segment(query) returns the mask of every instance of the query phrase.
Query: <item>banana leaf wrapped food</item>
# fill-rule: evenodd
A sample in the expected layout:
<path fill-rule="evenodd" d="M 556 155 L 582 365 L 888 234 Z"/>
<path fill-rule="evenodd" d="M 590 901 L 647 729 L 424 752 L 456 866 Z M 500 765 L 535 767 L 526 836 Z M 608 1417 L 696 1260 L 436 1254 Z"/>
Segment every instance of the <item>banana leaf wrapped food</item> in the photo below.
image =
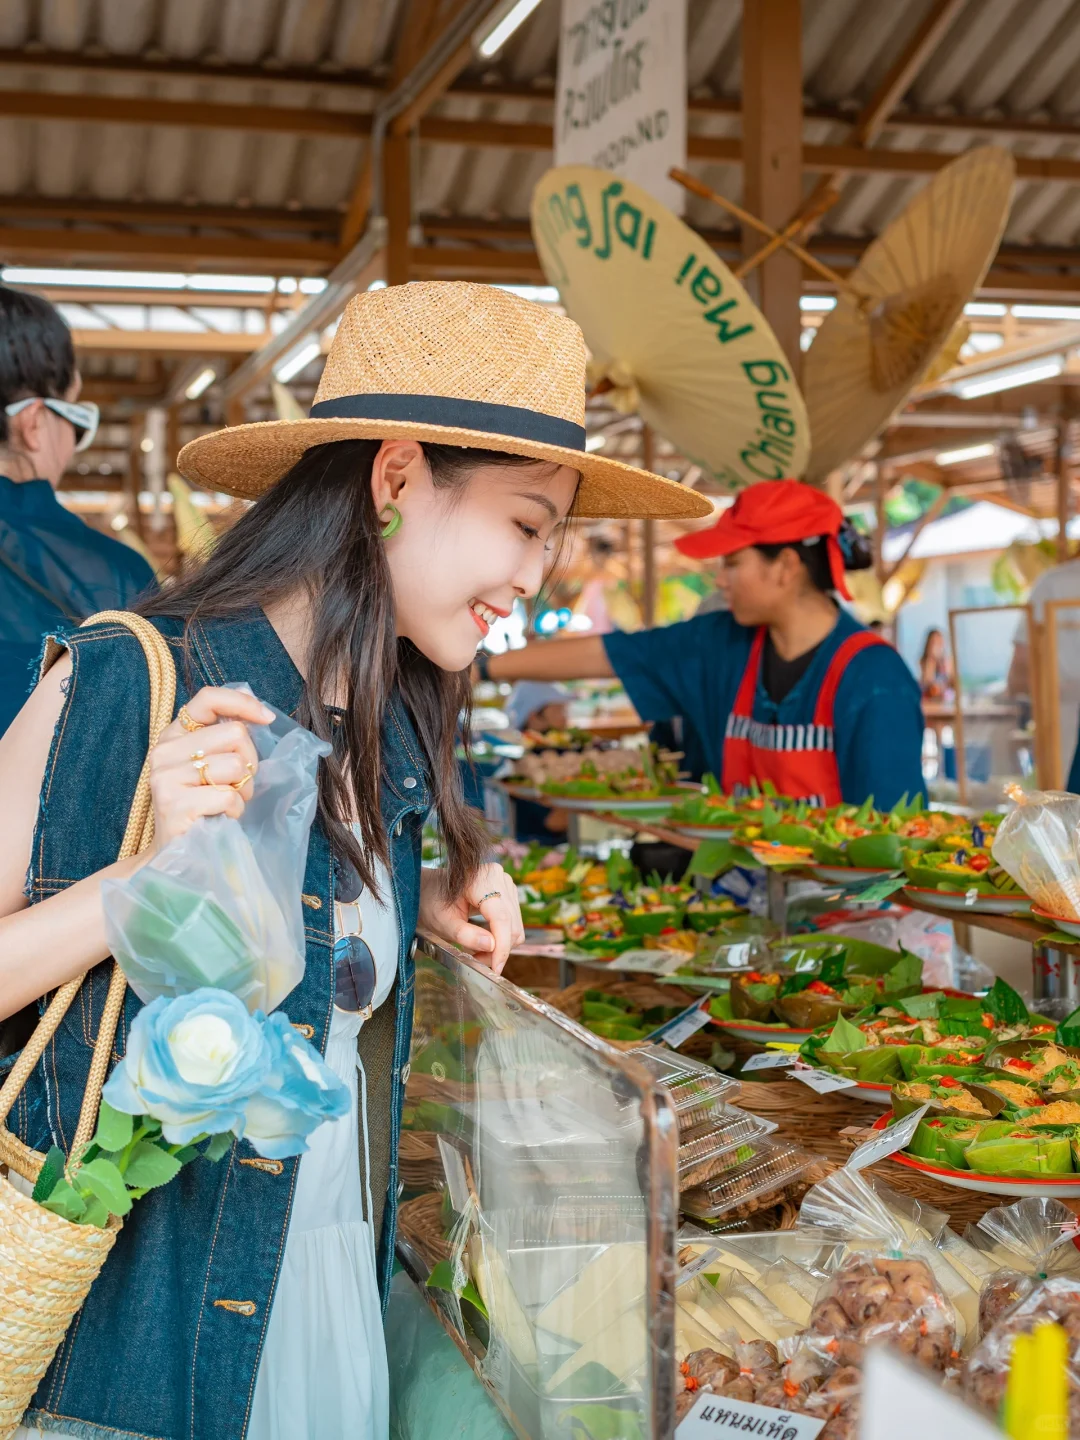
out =
<path fill-rule="evenodd" d="M 908 1153 L 931 1164 L 950 1169 L 968 1169 L 967 1150 L 978 1139 L 983 1126 L 979 1123 L 968 1119 L 927 1116 L 920 1123 L 907 1149 Z"/>
<path fill-rule="evenodd" d="M 762 1023 L 772 1019 L 773 1004 L 778 995 L 783 978 L 778 972 L 751 971 L 744 974 L 733 977 L 730 990 L 730 1001 L 732 1016 L 736 1019 L 742 1019 Z"/>
<path fill-rule="evenodd" d="M 1069 1135 L 1005 1122 L 991 1122 L 983 1126 L 978 1138 L 966 1150 L 967 1167 L 976 1172 L 1006 1178 L 1036 1178 L 1073 1173 L 1073 1162 Z"/>
<path fill-rule="evenodd" d="M 901 1082 L 892 1088 L 893 1113 L 900 1118 L 925 1104 L 930 1106 L 930 1114 L 936 1116 L 954 1116 L 989 1120 L 1000 1114 L 1007 1104 L 1004 1098 L 978 1084 L 966 1084 L 950 1076 L 932 1075 L 923 1080 Z"/>

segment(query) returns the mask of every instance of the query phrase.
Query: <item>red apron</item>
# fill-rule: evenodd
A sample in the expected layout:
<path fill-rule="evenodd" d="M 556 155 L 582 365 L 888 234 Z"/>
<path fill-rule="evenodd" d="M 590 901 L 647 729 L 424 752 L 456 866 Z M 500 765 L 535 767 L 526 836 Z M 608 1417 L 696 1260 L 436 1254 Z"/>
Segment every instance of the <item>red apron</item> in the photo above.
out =
<path fill-rule="evenodd" d="M 854 634 L 842 643 L 830 662 L 819 692 L 812 724 L 770 724 L 753 720 L 753 708 L 766 632 L 766 628 L 758 628 L 726 728 L 722 762 L 722 788 L 727 795 L 744 793 L 755 780 L 759 786 L 770 781 L 779 794 L 824 807 L 841 803 L 843 798 L 835 752 L 833 722 L 835 696 L 840 681 L 851 659 L 866 647 L 889 643 L 868 630 Z"/>

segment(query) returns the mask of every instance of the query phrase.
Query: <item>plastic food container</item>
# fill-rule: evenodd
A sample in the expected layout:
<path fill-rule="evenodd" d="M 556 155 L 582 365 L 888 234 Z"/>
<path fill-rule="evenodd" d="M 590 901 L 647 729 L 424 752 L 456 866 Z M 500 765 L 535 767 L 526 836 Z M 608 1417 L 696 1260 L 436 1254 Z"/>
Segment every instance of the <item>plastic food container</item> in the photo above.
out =
<path fill-rule="evenodd" d="M 766 1138 L 748 1144 L 745 1148 L 741 1146 L 719 1158 L 720 1171 L 705 1184 L 682 1192 L 679 1207 L 687 1214 L 701 1220 L 710 1221 L 734 1214 L 740 1218 L 781 1200 L 786 1189 L 797 1182 L 809 1184 L 823 1176 L 826 1162 L 790 1142 Z"/>
<path fill-rule="evenodd" d="M 741 1088 L 739 1082 L 718 1072 L 711 1067 L 662 1046 L 649 1045 L 627 1052 L 631 1058 L 644 1066 L 667 1090 L 677 1117 L 680 1135 L 708 1120 L 718 1102 L 733 1100 Z"/>
<path fill-rule="evenodd" d="M 702 1186 L 729 1166 L 731 1155 L 759 1140 L 777 1128 L 775 1123 L 720 1102 L 713 1105 L 709 1116 L 690 1128 L 681 1131 L 677 1162 L 677 1171 L 680 1189 L 689 1189 Z"/>

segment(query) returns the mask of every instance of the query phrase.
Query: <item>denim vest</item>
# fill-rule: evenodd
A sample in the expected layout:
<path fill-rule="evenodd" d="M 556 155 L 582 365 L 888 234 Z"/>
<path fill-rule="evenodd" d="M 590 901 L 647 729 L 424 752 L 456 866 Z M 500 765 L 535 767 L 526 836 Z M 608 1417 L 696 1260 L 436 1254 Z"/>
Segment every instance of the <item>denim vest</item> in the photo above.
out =
<path fill-rule="evenodd" d="M 139 1436 L 144 1440 L 239 1440 L 246 1430 L 259 1360 L 287 1234 L 298 1161 L 263 1160 L 241 1142 L 221 1162 L 193 1161 L 173 1183 L 138 1200 L 113 1250 L 34 1398 L 26 1422 L 92 1439 Z M 37 903 L 116 859 L 147 743 L 149 684 L 142 649 L 130 633 L 116 625 L 101 625 L 59 637 L 72 653 L 73 672 L 44 777 L 28 881 L 30 900 Z M 391 845 L 391 878 L 400 936 L 398 975 L 392 995 L 362 1029 L 359 1047 L 366 1071 L 379 1282 L 385 1304 L 392 1264 L 398 1186 L 397 1153 L 412 1020 L 414 935 L 419 897 L 421 828 L 431 795 L 421 748 L 402 702 L 395 700 L 384 718 L 381 807 Z M 288 714 L 296 712 L 301 680 L 265 615 L 257 611 L 232 620 L 196 621 L 185 649 L 180 620 L 154 620 L 172 647 L 178 674 L 177 705 L 202 686 L 247 680 L 258 695 Z M 38 1150 L 71 1145 L 112 965 L 106 961 L 91 972 L 12 1113 L 11 1127 Z M 306 973 L 283 1005 L 293 1024 L 325 1052 L 333 1001 L 332 929 L 333 867 L 328 839 L 318 819 L 311 831 L 303 898 L 306 922 Z M 139 1002 L 129 990 L 115 1049 L 120 1055 Z"/>

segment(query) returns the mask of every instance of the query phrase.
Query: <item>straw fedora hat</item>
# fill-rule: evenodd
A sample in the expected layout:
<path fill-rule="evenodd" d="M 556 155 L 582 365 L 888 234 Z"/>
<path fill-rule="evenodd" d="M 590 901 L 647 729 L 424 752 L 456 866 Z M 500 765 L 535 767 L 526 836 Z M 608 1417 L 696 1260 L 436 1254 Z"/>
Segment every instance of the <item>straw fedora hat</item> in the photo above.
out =
<path fill-rule="evenodd" d="M 709 501 L 684 487 L 618 461 L 588 454 L 585 447 L 585 344 L 578 324 L 546 307 L 488 285 L 459 282 L 414 282 L 362 294 L 348 302 L 333 341 L 309 418 L 245 424 L 207 434 L 183 446 L 177 461 L 181 474 L 200 487 L 254 499 L 282 478 L 308 448 L 339 440 L 397 438 L 502 451 L 568 466 L 582 474 L 575 514 L 586 517 L 700 518 L 713 513 Z"/>

